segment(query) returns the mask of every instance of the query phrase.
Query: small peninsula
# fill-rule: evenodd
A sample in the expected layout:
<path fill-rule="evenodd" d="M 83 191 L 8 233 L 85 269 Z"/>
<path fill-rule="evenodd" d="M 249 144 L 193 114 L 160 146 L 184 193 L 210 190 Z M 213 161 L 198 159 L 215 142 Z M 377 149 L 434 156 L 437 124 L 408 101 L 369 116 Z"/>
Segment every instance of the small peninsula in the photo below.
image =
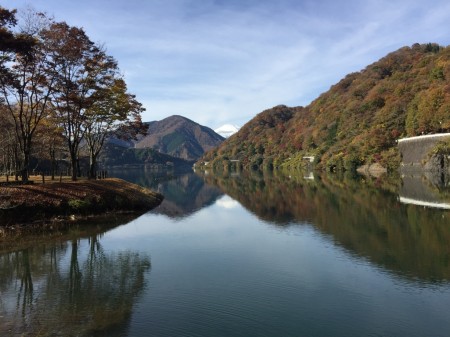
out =
<path fill-rule="evenodd" d="M 100 180 L 82 180 L 74 182 L 70 181 L 16 185 L 12 184 L 6 184 L 0 185 L 0 226 L 12 226 L 23 224 L 39 223 L 59 219 L 72 220 L 89 215 L 100 215 L 110 212 L 141 212 L 150 210 L 160 204 L 163 199 L 161 194 L 117 178 L 108 178 Z"/>

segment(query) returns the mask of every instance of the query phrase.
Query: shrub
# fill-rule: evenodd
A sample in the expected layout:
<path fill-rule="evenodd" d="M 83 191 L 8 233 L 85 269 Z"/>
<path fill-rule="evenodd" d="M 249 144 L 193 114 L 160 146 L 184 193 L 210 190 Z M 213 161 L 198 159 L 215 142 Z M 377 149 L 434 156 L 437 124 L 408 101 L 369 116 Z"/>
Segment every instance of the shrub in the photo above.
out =
<path fill-rule="evenodd" d="M 91 207 L 92 205 L 90 200 L 72 199 L 68 201 L 68 204 L 69 208 L 73 211 L 79 212 L 83 212 L 88 211 Z"/>

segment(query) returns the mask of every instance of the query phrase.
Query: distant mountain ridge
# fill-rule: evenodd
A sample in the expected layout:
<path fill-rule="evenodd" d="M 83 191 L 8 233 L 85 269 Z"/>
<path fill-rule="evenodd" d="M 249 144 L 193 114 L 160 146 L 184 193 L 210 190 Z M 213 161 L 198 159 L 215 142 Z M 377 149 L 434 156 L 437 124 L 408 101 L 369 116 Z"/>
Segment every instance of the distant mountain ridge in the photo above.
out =
<path fill-rule="evenodd" d="M 113 137 L 108 138 L 99 159 L 99 164 L 103 167 L 118 167 L 124 165 L 148 165 L 160 168 L 191 168 L 193 162 L 202 156 L 205 152 L 214 148 L 223 142 L 224 138 L 219 135 L 209 128 L 201 125 L 185 117 L 175 115 L 166 118 L 160 121 L 147 122 L 148 130 L 146 135 L 139 135 L 137 140 L 124 140 Z"/>
<path fill-rule="evenodd" d="M 146 148 L 150 148 L 162 153 L 189 161 L 194 161 L 201 157 L 206 152 L 216 147 L 222 143 L 224 138 L 216 133 L 210 128 L 201 125 L 183 116 L 175 115 L 166 118 L 160 121 L 148 122 L 148 134 L 135 143 L 135 148 L 139 149 Z"/>

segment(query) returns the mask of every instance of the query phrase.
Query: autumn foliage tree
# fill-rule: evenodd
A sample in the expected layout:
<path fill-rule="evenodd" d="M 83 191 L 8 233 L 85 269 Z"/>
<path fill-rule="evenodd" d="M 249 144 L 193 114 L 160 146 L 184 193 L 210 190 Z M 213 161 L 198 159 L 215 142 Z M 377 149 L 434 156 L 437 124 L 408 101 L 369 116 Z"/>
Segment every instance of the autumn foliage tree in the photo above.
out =
<path fill-rule="evenodd" d="M 76 181 L 78 171 L 77 166 L 80 144 L 85 134 L 89 116 L 95 104 L 96 97 L 100 96 L 100 92 L 105 93 L 105 89 L 111 86 L 118 71 L 117 62 L 89 39 L 83 29 L 75 27 L 71 27 L 65 23 L 54 23 L 44 34 L 49 51 L 50 63 L 56 75 L 56 88 L 52 96 L 58 121 L 62 127 L 66 139 L 72 167 L 72 179 Z"/>
<path fill-rule="evenodd" d="M 27 35 L 14 32 L 11 29 L 17 25 L 16 10 L 9 10 L 4 8 L 0 6 L 0 51 L 2 54 L 0 59 L 1 61 L 0 65 L 3 67 L 3 63 L 8 60 L 10 60 L 10 55 L 6 53 L 19 53 L 23 55 L 29 53 L 34 43 L 33 39 Z M 5 70 L 4 68 L 1 70 Z"/>
<path fill-rule="evenodd" d="M 63 135 L 62 128 L 58 124 L 53 111 L 50 111 L 49 115 L 41 122 L 36 132 L 36 136 L 33 145 L 33 156 L 42 162 L 49 163 L 45 166 L 50 170 L 51 179 L 54 180 L 58 170 L 61 174 L 62 169 L 67 167 L 61 165 L 62 160 L 67 157 L 67 150 L 66 141 Z"/>
<path fill-rule="evenodd" d="M 0 102 L 3 112 L 7 112 L 13 124 L 16 144 L 20 151 L 20 158 L 16 159 L 23 181 L 27 181 L 33 144 L 45 144 L 32 140 L 40 126 L 45 120 L 42 130 L 46 129 L 50 135 L 62 134 L 66 142 L 71 164 L 72 179 L 76 180 L 79 173 L 78 161 L 82 143 L 86 143 L 89 150 L 91 162 L 90 177 L 94 177 L 96 158 L 102 147 L 107 136 L 119 129 L 123 130 L 126 126 L 137 125 L 138 129 L 143 127 L 139 116 L 144 109 L 134 96 L 128 93 L 125 82 L 120 75 L 116 60 L 107 54 L 104 47 L 92 42 L 82 28 L 72 27 L 64 22 L 56 22 L 42 13 L 27 11 L 20 32 L 14 32 L 10 29 L 17 25 L 16 12 L 0 8 Z"/>
<path fill-rule="evenodd" d="M 128 93 L 125 81 L 120 78 L 115 78 L 111 85 L 98 90 L 93 96 L 93 104 L 87 111 L 85 121 L 85 138 L 89 154 L 89 178 L 95 178 L 97 158 L 108 136 L 114 135 L 123 138 L 124 134 L 123 132 L 126 128 L 126 137 L 131 137 L 135 136 L 137 132 L 140 132 L 143 126 L 141 119 L 141 114 L 144 110 L 141 103 L 136 100 L 134 95 Z"/>
<path fill-rule="evenodd" d="M 23 181 L 28 181 L 28 168 L 31 154 L 33 137 L 37 127 L 40 122 L 46 115 L 47 109 L 54 86 L 55 78 L 54 72 L 50 70 L 46 53 L 39 30 L 34 34 L 24 31 L 17 35 L 19 41 L 15 51 L 10 52 L 11 46 L 4 47 L 4 55 L 3 59 L 9 64 L 8 68 L 3 67 L 2 76 L 0 76 L 0 94 L 8 112 L 14 122 L 14 129 L 19 149 L 21 154 L 20 169 L 21 176 Z M 29 41 L 29 46 L 25 49 L 24 41 Z M 9 22 L 15 24 L 14 20 L 10 17 Z"/>
<path fill-rule="evenodd" d="M 15 174 L 17 179 L 19 170 L 18 166 L 20 162 L 19 157 L 19 151 L 16 133 L 15 132 L 14 123 L 5 105 L 0 104 L 0 164 L 1 172 L 4 173 L 7 177 L 13 173 Z"/>

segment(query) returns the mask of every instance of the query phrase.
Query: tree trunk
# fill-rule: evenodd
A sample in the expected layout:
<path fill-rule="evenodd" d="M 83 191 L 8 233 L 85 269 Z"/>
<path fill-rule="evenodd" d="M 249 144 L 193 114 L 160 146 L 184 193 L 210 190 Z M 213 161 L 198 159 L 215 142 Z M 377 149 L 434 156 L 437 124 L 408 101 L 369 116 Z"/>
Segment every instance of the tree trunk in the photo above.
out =
<path fill-rule="evenodd" d="M 81 177 L 82 176 L 81 172 L 80 161 L 79 157 L 77 154 L 76 163 L 77 177 Z"/>
<path fill-rule="evenodd" d="M 78 165 L 78 145 L 76 142 L 72 142 L 68 139 L 68 146 L 71 164 L 71 180 L 73 181 L 77 181 Z"/>
<path fill-rule="evenodd" d="M 53 181 L 55 179 L 56 163 L 56 158 L 55 152 L 56 152 L 53 146 L 52 147 L 50 150 L 51 169 L 51 180 Z"/>
<path fill-rule="evenodd" d="M 21 178 L 22 182 L 28 182 L 28 170 L 26 166 L 24 166 L 21 171 Z"/>
<path fill-rule="evenodd" d="M 91 153 L 90 156 L 89 170 L 88 177 L 90 179 L 96 179 L 96 159 L 97 159 L 95 154 Z"/>
<path fill-rule="evenodd" d="M 21 177 L 23 182 L 28 182 L 29 178 L 29 174 L 28 170 L 30 161 L 32 146 L 32 134 L 30 133 L 22 138 L 21 155 L 23 160 L 21 164 L 22 164 L 21 169 Z"/>
<path fill-rule="evenodd" d="M 28 168 L 29 164 L 30 154 L 28 151 L 24 151 L 23 155 L 23 159 L 21 173 L 21 178 L 23 182 L 28 182 L 29 175 L 28 174 Z"/>
<path fill-rule="evenodd" d="M 18 181 L 19 172 L 20 162 L 17 146 L 14 149 L 14 171 L 15 181 Z"/>
<path fill-rule="evenodd" d="M 76 154 L 71 153 L 70 155 L 71 157 L 71 177 L 72 181 L 77 181 L 77 158 Z"/>

